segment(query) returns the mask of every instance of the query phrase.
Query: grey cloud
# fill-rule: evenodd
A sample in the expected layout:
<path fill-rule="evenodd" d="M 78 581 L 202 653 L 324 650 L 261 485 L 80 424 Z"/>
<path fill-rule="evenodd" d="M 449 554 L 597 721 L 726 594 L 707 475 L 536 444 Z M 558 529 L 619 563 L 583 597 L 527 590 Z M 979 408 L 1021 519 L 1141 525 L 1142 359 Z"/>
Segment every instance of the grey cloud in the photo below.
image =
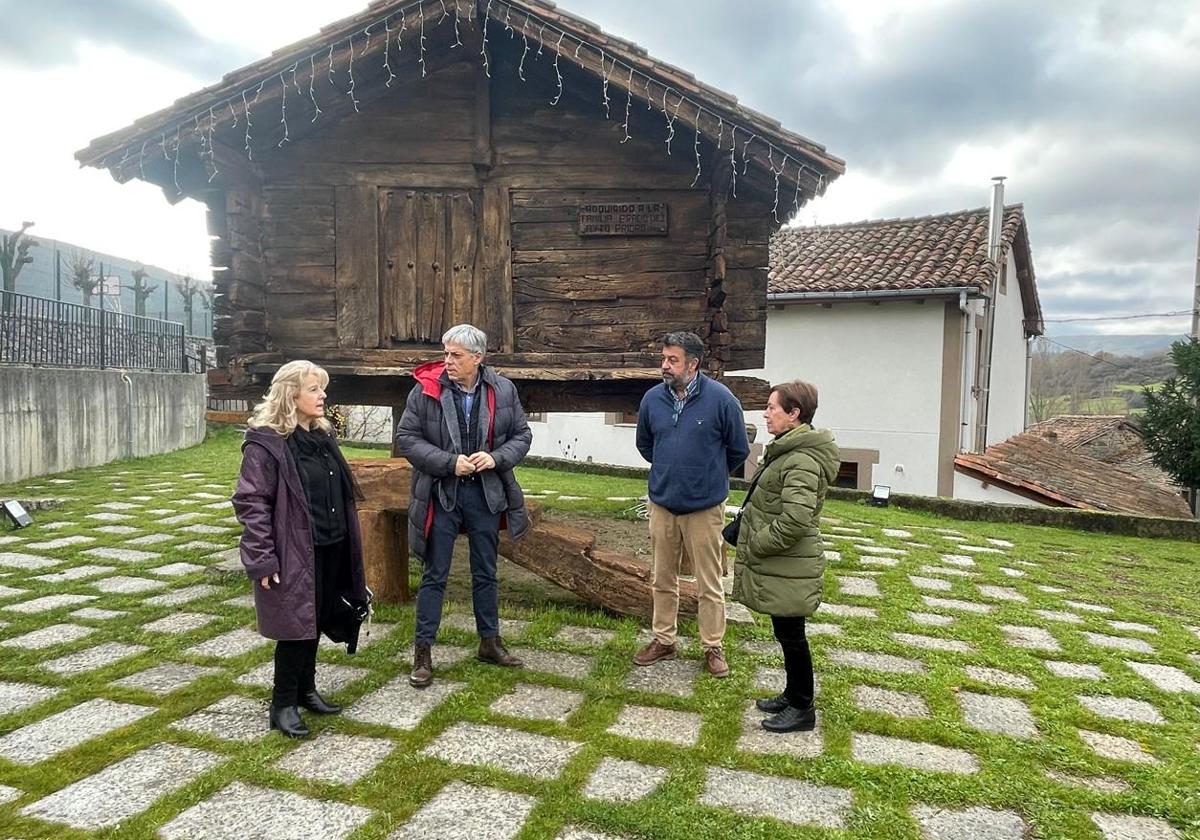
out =
<path fill-rule="evenodd" d="M 201 35 L 179 12 L 161 0 L 40 0 L 36 2 L 0 0 L 0 19 L 5 21 L 7 31 L 0 43 L 0 63 L 34 69 L 46 69 L 73 63 L 80 45 L 86 43 L 112 46 L 215 82 L 223 73 L 254 58 L 241 49 L 220 43 Z"/>

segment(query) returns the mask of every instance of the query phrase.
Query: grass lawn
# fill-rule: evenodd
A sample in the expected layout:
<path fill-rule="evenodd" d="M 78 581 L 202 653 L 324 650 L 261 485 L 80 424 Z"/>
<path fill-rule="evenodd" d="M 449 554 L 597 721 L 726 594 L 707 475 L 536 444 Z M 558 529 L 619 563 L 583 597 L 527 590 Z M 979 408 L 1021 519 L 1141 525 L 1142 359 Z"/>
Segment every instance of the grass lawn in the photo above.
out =
<path fill-rule="evenodd" d="M 301 822 L 303 837 L 373 840 L 396 837 L 639 838 L 866 838 L 870 840 L 1200 837 L 1200 546 L 945 518 L 831 501 L 823 528 L 831 552 L 823 606 L 809 628 L 820 688 L 817 734 L 764 736 L 748 705 L 780 690 L 781 662 L 766 619 L 730 627 L 725 643 L 734 674 L 724 681 L 700 674 L 694 625 L 684 623 L 682 659 L 643 670 L 630 664 L 644 629 L 638 622 L 556 605 L 528 587 L 501 590 L 505 638 L 530 661 L 526 670 L 500 670 L 474 662 L 469 602 L 451 601 L 435 655 L 436 685 L 423 694 L 406 687 L 414 620 L 412 606 L 380 605 L 369 645 L 355 656 L 323 647 L 317 681 L 347 712 L 334 718 L 306 716 L 317 737 L 300 743 L 264 731 L 272 647 L 254 633 L 246 579 L 207 570 L 240 534 L 227 503 L 239 465 L 238 435 L 223 429 L 198 448 L 0 487 L 0 498 L 66 498 L 24 531 L 0 530 L 0 699 L 0 838 L 241 838 L 252 824 L 270 838 L 276 818 Z M 549 509 L 627 518 L 642 481 L 522 468 L 521 483 Z M 340 778 L 326 775 L 348 760 L 362 765 Z M 440 808 L 466 804 L 440 829 Z M 380 457 L 379 450 L 349 450 L 350 457 Z"/>

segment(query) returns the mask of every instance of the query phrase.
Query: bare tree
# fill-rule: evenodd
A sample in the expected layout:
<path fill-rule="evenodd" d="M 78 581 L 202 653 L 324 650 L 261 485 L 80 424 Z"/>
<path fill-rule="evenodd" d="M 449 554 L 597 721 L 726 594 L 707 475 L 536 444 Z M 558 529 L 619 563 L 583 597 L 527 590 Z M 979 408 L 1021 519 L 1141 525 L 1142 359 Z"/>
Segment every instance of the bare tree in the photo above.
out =
<path fill-rule="evenodd" d="M 39 246 L 38 242 L 27 237 L 26 232 L 35 223 L 26 221 L 22 225 L 19 231 L 10 235 L 6 234 L 0 237 L 0 273 L 2 273 L 3 290 L 9 292 L 16 292 L 16 280 L 23 266 L 33 261 L 33 257 L 28 254 L 29 248 Z"/>
<path fill-rule="evenodd" d="M 1040 423 L 1053 416 L 1057 396 L 1053 391 L 1048 369 L 1054 360 L 1054 355 L 1045 339 L 1037 338 L 1035 345 L 1032 366 L 1029 398 L 1030 418 L 1034 424 Z"/>
<path fill-rule="evenodd" d="M 187 335 L 194 335 L 193 322 L 194 297 L 201 292 L 201 287 L 195 279 L 185 275 L 180 283 L 176 284 L 175 289 L 182 299 L 184 312 Z"/>
<path fill-rule="evenodd" d="M 91 307 L 92 299 L 101 280 L 99 276 L 92 273 L 95 267 L 95 261 L 93 257 L 78 250 L 73 250 L 68 257 L 67 261 L 68 271 L 72 284 L 81 292 L 83 305 Z"/>
<path fill-rule="evenodd" d="M 130 272 L 133 282 L 133 290 L 135 301 L 135 315 L 146 317 L 146 304 L 151 294 L 157 289 L 157 284 L 146 284 L 147 272 L 144 266 L 139 266 Z"/>

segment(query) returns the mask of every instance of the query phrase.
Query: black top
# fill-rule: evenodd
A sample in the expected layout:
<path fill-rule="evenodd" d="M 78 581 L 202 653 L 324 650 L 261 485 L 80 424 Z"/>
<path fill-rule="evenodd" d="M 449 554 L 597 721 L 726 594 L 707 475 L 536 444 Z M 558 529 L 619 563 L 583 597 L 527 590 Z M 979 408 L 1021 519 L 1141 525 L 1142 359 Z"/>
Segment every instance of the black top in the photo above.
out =
<path fill-rule="evenodd" d="M 289 450 L 296 463 L 309 505 L 313 542 L 318 546 L 334 544 L 343 541 L 347 535 L 345 501 L 349 494 L 349 480 L 334 452 L 332 436 L 318 427 L 308 430 L 298 426 L 287 439 Z"/>

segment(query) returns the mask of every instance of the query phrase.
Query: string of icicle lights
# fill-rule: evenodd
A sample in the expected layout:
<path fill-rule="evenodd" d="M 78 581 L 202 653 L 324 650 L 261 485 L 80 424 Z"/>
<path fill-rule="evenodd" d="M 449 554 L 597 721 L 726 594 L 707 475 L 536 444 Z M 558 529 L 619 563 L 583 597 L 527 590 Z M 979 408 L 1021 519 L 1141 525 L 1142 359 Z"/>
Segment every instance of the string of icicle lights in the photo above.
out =
<path fill-rule="evenodd" d="M 144 181 L 146 157 L 160 154 L 170 165 L 177 195 L 184 194 L 179 181 L 179 154 L 187 136 L 195 137 L 211 183 L 218 173 L 213 137 L 220 128 L 243 126 L 243 147 L 248 160 L 253 160 L 257 105 L 268 85 L 280 91 L 279 122 L 283 132 L 277 148 L 291 141 L 288 113 L 288 97 L 307 98 L 314 109 L 310 123 L 317 123 L 323 111 L 317 93 L 318 80 L 348 98 L 356 113 L 360 103 L 356 93 L 355 61 L 361 62 L 377 39 L 383 39 L 382 66 L 388 75 L 384 85 L 389 88 L 396 77 L 390 62 L 403 53 L 409 15 L 416 11 L 419 34 L 416 46 L 422 79 L 426 76 L 426 24 L 431 17 L 436 28 L 452 20 L 454 40 L 449 49 L 466 48 L 459 34 L 463 20 L 475 27 L 475 16 L 463 14 L 463 0 L 417 0 L 299 59 L 290 66 L 270 75 L 159 132 L 157 140 L 147 136 L 133 159 L 132 144 L 115 164 L 121 169 L 136 163 Z M 625 86 L 621 143 L 629 142 L 633 92 L 637 85 L 649 111 L 659 110 L 664 120 L 666 153 L 674 155 L 675 124 L 681 114 L 694 115 L 695 135 L 692 151 L 696 170 L 693 188 L 703 175 L 699 125 L 704 116 L 716 124 L 716 149 L 723 152 L 728 131 L 731 194 L 736 198 L 738 174 L 747 174 L 751 144 L 766 148 L 766 163 L 774 179 L 773 217 L 780 223 L 781 181 L 791 167 L 796 188 L 790 205 L 794 214 L 802 204 L 801 174 L 807 172 L 816 179 L 815 195 L 822 194 L 826 177 L 757 134 L 713 111 L 673 87 L 654 78 L 591 43 L 523 9 L 517 9 L 502 0 L 487 0 L 483 16 L 481 59 L 486 74 L 491 77 L 487 20 L 495 19 L 511 40 L 520 35 L 523 46 L 516 73 L 525 82 L 525 64 L 532 51 L 536 60 L 552 51 L 557 93 L 549 102 L 556 107 L 565 92 L 559 58 L 569 49 L 575 59 L 588 56 L 598 58 L 601 70 L 601 103 L 607 118 L 612 119 L 611 82 L 616 79 Z M 335 50 L 345 45 L 347 54 L 344 71 L 335 67 Z M 100 161 L 103 168 L 115 165 L 109 156 Z"/>

